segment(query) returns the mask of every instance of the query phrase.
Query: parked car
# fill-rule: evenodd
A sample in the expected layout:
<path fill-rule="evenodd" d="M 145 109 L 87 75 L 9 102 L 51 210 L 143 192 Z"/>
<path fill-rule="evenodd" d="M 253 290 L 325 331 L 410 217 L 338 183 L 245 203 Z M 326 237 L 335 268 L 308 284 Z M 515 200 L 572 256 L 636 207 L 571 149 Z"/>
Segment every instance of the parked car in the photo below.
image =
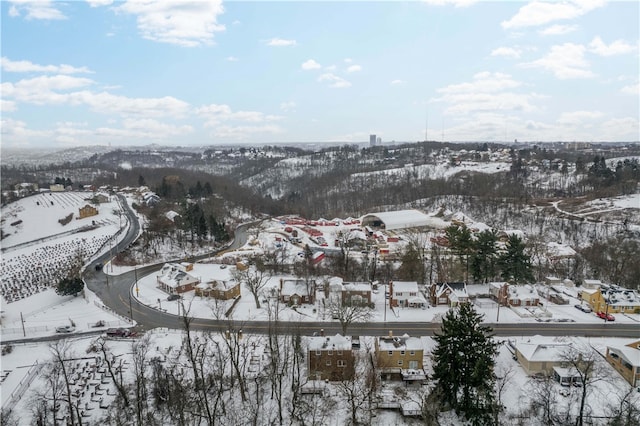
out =
<path fill-rule="evenodd" d="M 70 333 L 74 331 L 75 331 L 75 327 L 71 325 L 67 325 L 63 326 L 60 326 L 56 327 L 55 331 L 58 333 Z"/>
<path fill-rule="evenodd" d="M 604 319 L 605 319 L 608 321 L 615 321 L 615 317 L 611 314 L 609 314 L 605 312 L 597 312 L 596 314 L 599 318 Z"/>
<path fill-rule="evenodd" d="M 106 331 L 106 335 L 109 337 L 128 337 L 130 334 L 130 330 L 123 328 L 111 328 Z"/>
<path fill-rule="evenodd" d="M 591 313 L 592 311 L 591 307 L 590 307 L 587 305 L 576 304 L 575 307 L 576 308 L 586 313 Z"/>
<path fill-rule="evenodd" d="M 167 299 L 168 301 L 172 301 L 181 299 L 181 296 L 178 294 L 170 294 Z"/>

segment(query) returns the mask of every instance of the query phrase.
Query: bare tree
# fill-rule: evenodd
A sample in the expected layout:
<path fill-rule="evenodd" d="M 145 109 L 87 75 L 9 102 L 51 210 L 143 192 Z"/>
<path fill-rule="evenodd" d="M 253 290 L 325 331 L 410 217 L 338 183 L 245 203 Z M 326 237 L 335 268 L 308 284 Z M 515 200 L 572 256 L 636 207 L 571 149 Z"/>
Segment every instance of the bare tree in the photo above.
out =
<path fill-rule="evenodd" d="M 236 268 L 233 273 L 234 280 L 245 284 L 253 296 L 257 309 L 261 308 L 260 302 L 259 298 L 268 281 L 270 276 L 266 271 L 255 268 L 249 268 L 242 270 Z"/>
<path fill-rule="evenodd" d="M 126 386 L 126 384 L 123 379 L 122 370 L 122 359 L 117 360 L 115 355 L 114 355 L 104 339 L 99 339 L 97 342 L 98 350 L 102 353 L 109 375 L 112 379 L 122 403 L 126 410 L 130 405 L 130 400 Z"/>
<path fill-rule="evenodd" d="M 367 304 L 351 303 L 342 303 L 342 301 L 337 298 L 329 298 L 326 308 L 330 313 L 333 319 L 335 319 L 339 321 L 342 328 L 343 335 L 346 335 L 348 327 L 355 322 L 367 322 L 373 317 L 373 311 Z"/>
<path fill-rule="evenodd" d="M 608 408 L 611 421 L 608 426 L 640 426 L 640 409 L 636 395 L 637 391 L 632 387 L 625 384 L 626 390 L 625 388 L 621 394 L 616 395 L 618 400 L 615 405 L 611 400 Z"/>
<path fill-rule="evenodd" d="M 529 383 L 532 389 L 530 404 L 530 409 L 539 416 L 542 424 L 548 426 L 554 425 L 558 423 L 557 403 L 557 393 L 555 381 L 552 378 L 545 375 L 544 377 L 530 379 Z"/>
<path fill-rule="evenodd" d="M 594 385 L 606 377 L 606 373 L 603 368 L 602 364 L 603 362 L 602 358 L 594 349 L 589 346 L 572 346 L 561 354 L 561 358 L 571 369 L 575 374 L 581 385 L 578 387 L 579 391 L 579 405 L 578 414 L 575 422 L 576 426 L 584 426 L 585 411 L 587 408 L 587 397 L 591 392 Z"/>
<path fill-rule="evenodd" d="M 54 368 L 59 368 L 64 388 L 64 398 L 66 402 L 69 419 L 68 420 L 72 426 L 82 426 L 82 419 L 77 401 L 73 397 L 71 389 L 71 373 L 69 370 L 69 365 L 65 364 L 71 357 L 69 343 L 65 340 L 59 340 L 49 346 L 51 352 L 53 356 L 52 363 L 55 365 Z"/>
<path fill-rule="evenodd" d="M 374 407 L 372 403 L 372 384 L 375 383 L 375 371 L 371 363 L 368 359 L 368 350 L 365 354 L 357 353 L 355 359 L 355 373 L 351 378 L 336 382 L 336 386 L 338 393 L 342 395 L 347 404 L 347 409 L 349 413 L 349 424 L 356 425 L 361 423 L 366 424 L 370 424 L 371 420 L 371 414 Z"/>

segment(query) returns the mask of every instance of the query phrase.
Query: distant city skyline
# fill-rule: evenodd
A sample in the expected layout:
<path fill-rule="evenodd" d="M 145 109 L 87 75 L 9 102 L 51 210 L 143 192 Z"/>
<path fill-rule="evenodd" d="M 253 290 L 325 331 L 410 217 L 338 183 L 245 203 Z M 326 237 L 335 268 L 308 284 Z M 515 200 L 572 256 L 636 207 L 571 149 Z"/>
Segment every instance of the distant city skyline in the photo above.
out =
<path fill-rule="evenodd" d="M 2 24 L 1 99 L 3 148 L 61 148 L 90 145 L 137 146 L 152 144 L 189 146 L 321 142 L 367 143 L 370 134 L 384 141 L 474 141 L 503 142 L 640 141 L 640 5 L 637 1 L 487 2 L 468 0 L 426 0 L 418 2 L 311 2 L 131 1 L 91 0 L 74 2 L 7 0 L 0 3 Z"/>

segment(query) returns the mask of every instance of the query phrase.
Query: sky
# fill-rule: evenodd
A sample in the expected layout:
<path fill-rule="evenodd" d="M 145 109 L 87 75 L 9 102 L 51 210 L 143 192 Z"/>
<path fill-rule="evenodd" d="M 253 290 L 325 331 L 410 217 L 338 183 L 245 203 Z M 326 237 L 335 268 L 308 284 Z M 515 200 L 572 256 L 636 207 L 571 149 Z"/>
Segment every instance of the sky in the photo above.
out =
<path fill-rule="evenodd" d="M 1 142 L 3 148 L 63 148 L 91 145 L 131 146 L 152 144 L 189 146 L 316 142 L 365 142 L 374 133 L 384 142 L 425 140 L 510 142 L 517 141 L 639 141 L 640 3 L 636 1 L 612 2 L 596 0 L 542 2 L 443 0 L 400 2 L 212 1 L 100 0 L 50 1 L 2 0 L 1 6 Z"/>

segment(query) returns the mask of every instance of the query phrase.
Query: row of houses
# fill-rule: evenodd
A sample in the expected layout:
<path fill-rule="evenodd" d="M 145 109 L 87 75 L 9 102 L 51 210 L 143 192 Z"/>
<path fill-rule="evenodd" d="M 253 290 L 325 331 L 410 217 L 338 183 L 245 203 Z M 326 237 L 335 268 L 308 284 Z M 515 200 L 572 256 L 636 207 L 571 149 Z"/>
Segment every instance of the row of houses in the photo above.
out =
<path fill-rule="evenodd" d="M 384 380 L 398 380 L 408 384 L 425 382 L 426 378 L 423 362 L 424 354 L 424 349 L 420 338 L 412 337 L 408 335 L 396 336 L 390 331 L 387 336 L 376 337 L 374 343 L 374 364 Z M 319 336 L 309 337 L 307 364 L 309 379 L 335 381 L 350 380 L 355 373 L 355 360 L 354 351 L 358 350 L 352 337 L 339 335 L 325 337 L 322 331 Z"/>

